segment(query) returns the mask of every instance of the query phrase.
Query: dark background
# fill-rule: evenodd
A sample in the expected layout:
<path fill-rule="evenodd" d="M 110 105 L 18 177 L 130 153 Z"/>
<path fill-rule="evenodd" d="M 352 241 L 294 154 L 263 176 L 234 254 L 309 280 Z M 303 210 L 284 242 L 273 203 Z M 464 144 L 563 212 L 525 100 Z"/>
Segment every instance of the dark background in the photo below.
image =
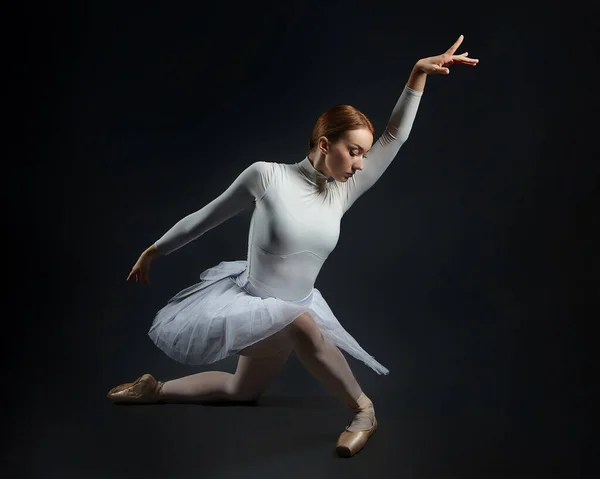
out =
<path fill-rule="evenodd" d="M 584 343 L 586 321 L 597 320 L 598 279 L 597 226 L 597 38 L 595 34 L 598 7 L 551 3 L 540 6 L 474 3 L 369 1 L 227 3 L 117 2 L 31 4 L 20 35 L 23 96 L 16 97 L 26 141 L 5 175 L 9 199 L 6 220 L 11 242 L 4 258 L 17 266 L 6 321 L 4 392 L 5 431 L 4 464 L 20 477 L 102 478 L 275 477 L 478 477 L 593 477 L 586 439 L 592 368 Z M 358 456 L 346 461 L 334 456 L 334 442 L 351 416 L 292 358 L 258 407 L 162 406 L 116 407 L 104 398 L 108 388 L 150 372 L 162 380 L 209 369 L 234 370 L 235 357 L 200 369 L 175 363 L 159 351 L 145 335 L 155 312 L 175 293 L 198 280 L 198 273 L 217 262 L 245 258 L 250 212 L 245 212 L 153 265 L 149 288 L 124 281 L 140 253 L 182 217 L 198 209 L 220 194 L 247 165 L 259 160 L 292 163 L 303 160 L 313 124 L 320 113 L 337 103 L 350 103 L 366 113 L 380 134 L 416 60 L 444 52 L 462 32 L 466 38 L 460 49 L 481 60 L 477 67 L 453 66 L 450 75 L 429 77 L 410 138 L 379 183 L 355 204 L 344 219 L 340 243 L 326 263 L 316 284 L 344 326 L 392 373 L 383 378 L 350 357 L 355 375 L 375 404 L 381 429 Z"/>

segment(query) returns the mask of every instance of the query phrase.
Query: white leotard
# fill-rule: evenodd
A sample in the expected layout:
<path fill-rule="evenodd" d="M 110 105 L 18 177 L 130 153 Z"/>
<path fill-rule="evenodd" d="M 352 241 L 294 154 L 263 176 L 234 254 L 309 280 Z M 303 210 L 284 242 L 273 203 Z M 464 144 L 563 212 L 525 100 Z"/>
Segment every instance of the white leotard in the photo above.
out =
<path fill-rule="evenodd" d="M 315 169 L 307 157 L 295 164 L 284 164 L 268 162 L 256 162 L 247 167 L 222 194 L 204 207 L 180 220 L 155 243 L 158 253 L 166 255 L 190 242 L 245 209 L 255 205 L 249 231 L 246 276 L 246 290 L 262 297 L 270 296 L 290 301 L 299 301 L 310 295 L 322 265 L 337 243 L 340 232 L 340 222 L 343 215 L 359 197 L 373 185 L 388 167 L 408 137 L 414 121 L 422 93 L 405 87 L 394 109 L 384 132 L 374 144 L 364 161 L 364 167 L 346 182 L 328 181 L 326 177 Z"/>

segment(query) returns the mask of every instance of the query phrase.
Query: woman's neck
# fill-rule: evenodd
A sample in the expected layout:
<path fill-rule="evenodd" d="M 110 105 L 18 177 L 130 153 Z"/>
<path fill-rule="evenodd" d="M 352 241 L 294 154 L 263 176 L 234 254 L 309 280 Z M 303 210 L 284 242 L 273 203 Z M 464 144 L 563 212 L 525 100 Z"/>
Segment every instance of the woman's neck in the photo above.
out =
<path fill-rule="evenodd" d="M 313 151 L 308 154 L 308 158 L 314 169 L 326 177 L 330 176 L 327 168 L 325 162 L 325 155 L 319 152 Z"/>

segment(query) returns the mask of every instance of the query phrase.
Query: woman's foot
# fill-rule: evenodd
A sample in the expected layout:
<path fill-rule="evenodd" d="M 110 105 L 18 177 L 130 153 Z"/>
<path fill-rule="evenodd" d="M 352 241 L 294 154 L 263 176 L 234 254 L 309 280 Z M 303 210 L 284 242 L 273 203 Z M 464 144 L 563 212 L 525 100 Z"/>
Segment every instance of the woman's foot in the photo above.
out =
<path fill-rule="evenodd" d="M 336 451 L 339 456 L 344 457 L 351 457 L 361 450 L 377 428 L 377 421 L 375 417 L 374 408 L 372 402 L 363 392 L 357 401 L 359 405 L 354 411 L 355 415 L 352 422 L 339 437 L 336 446 Z"/>
<path fill-rule="evenodd" d="M 126 383 L 115 387 L 110 390 L 107 395 L 108 399 L 116 403 L 156 403 L 161 402 L 162 398 L 161 392 L 163 383 L 156 380 L 151 374 L 145 374 L 131 383 Z"/>

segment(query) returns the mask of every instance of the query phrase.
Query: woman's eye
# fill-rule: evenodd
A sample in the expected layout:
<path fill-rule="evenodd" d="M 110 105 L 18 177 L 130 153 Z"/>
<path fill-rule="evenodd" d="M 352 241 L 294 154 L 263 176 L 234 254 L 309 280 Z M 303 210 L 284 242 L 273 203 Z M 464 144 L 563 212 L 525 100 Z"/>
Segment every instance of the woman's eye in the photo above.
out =
<path fill-rule="evenodd" d="M 353 152 L 355 151 L 350 150 L 350 156 L 354 157 L 355 156 L 357 155 Z"/>

